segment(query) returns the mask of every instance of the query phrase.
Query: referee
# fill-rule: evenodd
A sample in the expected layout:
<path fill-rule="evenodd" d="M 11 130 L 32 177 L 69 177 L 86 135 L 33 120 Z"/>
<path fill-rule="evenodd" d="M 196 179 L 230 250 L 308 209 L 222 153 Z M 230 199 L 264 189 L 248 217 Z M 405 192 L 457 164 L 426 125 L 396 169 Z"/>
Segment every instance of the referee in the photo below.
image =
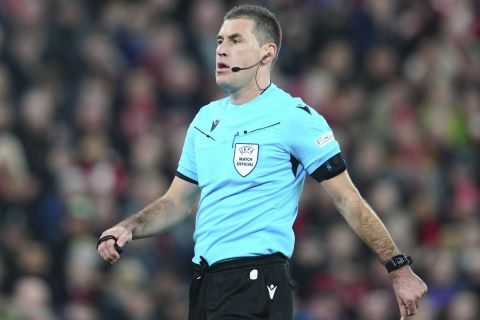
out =
<path fill-rule="evenodd" d="M 195 201 L 200 197 L 194 235 L 195 253 L 193 260 L 196 266 L 190 289 L 189 320 L 272 319 L 276 320 L 292 319 L 292 289 L 289 266 L 294 246 L 294 234 L 292 228 L 296 215 L 305 177 L 309 175 L 320 183 L 355 233 L 370 247 L 389 271 L 402 319 L 415 314 L 420 300 L 427 290 L 426 284 L 410 269 L 411 258 L 399 251 L 382 222 L 361 196 L 349 177 L 339 145 L 324 118 L 298 98 L 293 97 L 270 82 L 271 71 L 280 49 L 282 33 L 276 16 L 264 7 L 252 5 L 243 5 L 232 8 L 226 15 L 217 37 L 215 81 L 229 96 L 202 107 L 190 125 L 186 137 L 176 176 L 166 194 L 145 208 L 102 233 L 98 245 L 98 253 L 107 261 L 114 264 L 119 258 L 122 247 L 130 240 L 156 235 L 185 220 L 190 214 Z"/>

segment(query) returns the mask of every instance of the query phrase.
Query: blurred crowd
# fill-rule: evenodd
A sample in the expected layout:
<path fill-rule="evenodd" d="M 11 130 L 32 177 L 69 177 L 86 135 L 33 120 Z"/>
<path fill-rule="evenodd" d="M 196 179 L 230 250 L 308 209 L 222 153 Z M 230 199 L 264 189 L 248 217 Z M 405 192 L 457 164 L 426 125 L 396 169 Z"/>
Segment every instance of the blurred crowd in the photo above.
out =
<path fill-rule="evenodd" d="M 129 243 L 119 263 L 109 267 L 95 252 L 99 233 L 162 195 L 174 176 L 187 127 L 197 110 L 211 100 L 224 96 L 214 83 L 216 36 L 225 12 L 240 1 L 202 0 L 2 0 L 0 6 L 0 318 L 7 320 L 183 320 L 187 319 L 194 217 L 166 234 Z M 384 222 L 402 251 L 413 256 L 414 268 L 430 288 L 414 320 L 479 320 L 480 312 L 480 3 L 475 0 L 277 0 L 260 2 L 276 12 L 283 26 L 284 40 L 273 78 L 276 85 L 303 99 L 327 118 L 342 146 L 353 181 Z M 348 227 L 317 183 L 307 178 L 295 227 L 297 242 L 291 268 L 296 281 L 295 320 L 392 320 L 400 317 L 386 270 Z"/>

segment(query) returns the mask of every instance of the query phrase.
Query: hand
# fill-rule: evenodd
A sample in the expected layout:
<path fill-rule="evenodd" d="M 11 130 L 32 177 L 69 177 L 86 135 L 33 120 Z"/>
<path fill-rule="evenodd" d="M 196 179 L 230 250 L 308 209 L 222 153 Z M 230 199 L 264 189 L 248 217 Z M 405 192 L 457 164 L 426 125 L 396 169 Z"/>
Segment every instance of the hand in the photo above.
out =
<path fill-rule="evenodd" d="M 111 236 L 115 237 L 118 241 L 111 239 L 101 242 L 98 246 L 97 251 L 104 260 L 111 264 L 115 263 L 120 257 L 120 253 L 115 249 L 115 244 L 121 248 L 128 242 L 132 239 L 132 232 L 126 228 L 120 226 L 116 226 L 112 228 L 105 231 L 101 234 L 100 238 L 107 236 Z"/>
<path fill-rule="evenodd" d="M 427 291 L 427 286 L 412 270 L 408 265 L 392 272 L 390 274 L 400 311 L 401 319 L 399 320 L 405 320 L 407 316 L 411 316 L 415 314 L 419 306 L 420 301 Z"/>

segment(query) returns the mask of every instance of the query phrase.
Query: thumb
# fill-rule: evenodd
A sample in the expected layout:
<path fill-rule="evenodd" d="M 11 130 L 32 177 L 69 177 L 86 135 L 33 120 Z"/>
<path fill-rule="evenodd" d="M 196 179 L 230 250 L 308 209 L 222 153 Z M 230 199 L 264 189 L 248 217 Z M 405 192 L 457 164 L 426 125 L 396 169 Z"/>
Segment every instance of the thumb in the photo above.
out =
<path fill-rule="evenodd" d="M 126 243 L 130 241 L 132 237 L 131 233 L 127 230 L 124 230 L 119 236 L 117 239 L 117 242 L 116 242 L 118 246 L 123 247 Z"/>

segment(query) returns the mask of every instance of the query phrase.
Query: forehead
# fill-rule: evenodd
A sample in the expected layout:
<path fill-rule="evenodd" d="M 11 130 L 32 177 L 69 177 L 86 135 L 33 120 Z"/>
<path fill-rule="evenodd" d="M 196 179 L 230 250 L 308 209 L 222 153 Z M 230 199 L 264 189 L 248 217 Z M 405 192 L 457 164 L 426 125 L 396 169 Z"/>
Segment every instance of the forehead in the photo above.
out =
<path fill-rule="evenodd" d="M 239 34 L 245 37 L 253 37 L 253 33 L 252 33 L 254 25 L 254 21 L 250 19 L 244 18 L 238 18 L 234 19 L 229 19 L 224 21 L 217 36 L 226 37 L 235 34 Z"/>

